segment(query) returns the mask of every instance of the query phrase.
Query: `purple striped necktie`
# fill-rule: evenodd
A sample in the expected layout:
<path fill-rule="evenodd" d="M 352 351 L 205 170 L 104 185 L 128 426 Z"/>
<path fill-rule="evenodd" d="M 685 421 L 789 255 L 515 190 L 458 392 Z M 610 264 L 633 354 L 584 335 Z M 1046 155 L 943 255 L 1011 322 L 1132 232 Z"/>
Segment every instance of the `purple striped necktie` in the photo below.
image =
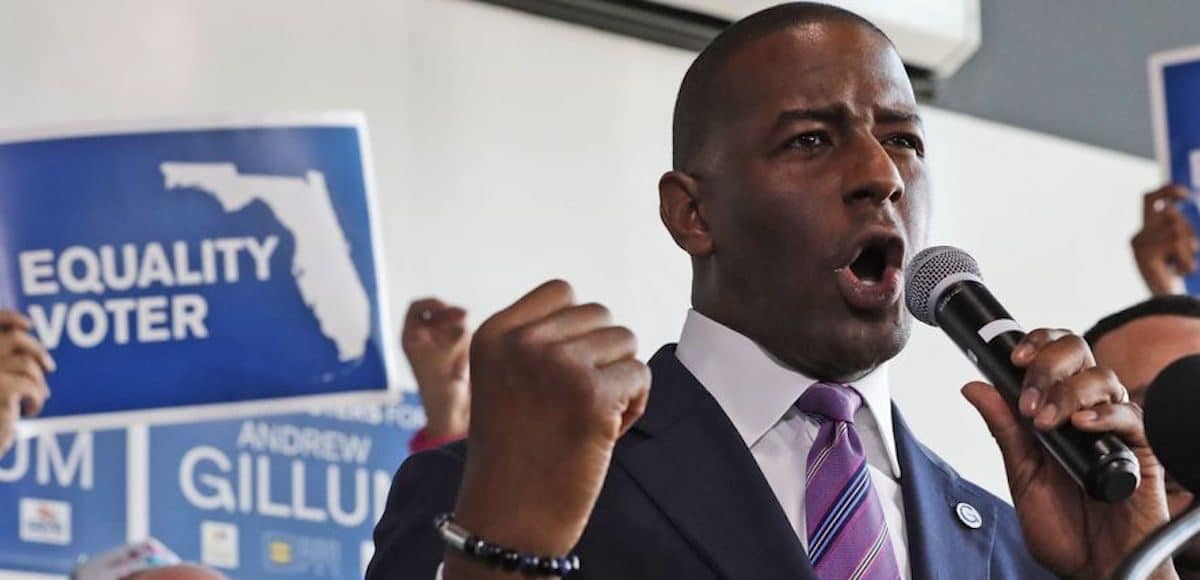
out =
<path fill-rule="evenodd" d="M 808 555 L 813 566 L 821 580 L 895 580 L 900 578 L 898 565 L 879 498 L 872 485 L 862 445 L 853 425 L 854 412 L 862 405 L 861 397 L 848 386 L 828 383 L 817 383 L 808 388 L 796 403 L 797 408 L 818 422 L 820 426 L 807 460 L 805 503 Z"/>

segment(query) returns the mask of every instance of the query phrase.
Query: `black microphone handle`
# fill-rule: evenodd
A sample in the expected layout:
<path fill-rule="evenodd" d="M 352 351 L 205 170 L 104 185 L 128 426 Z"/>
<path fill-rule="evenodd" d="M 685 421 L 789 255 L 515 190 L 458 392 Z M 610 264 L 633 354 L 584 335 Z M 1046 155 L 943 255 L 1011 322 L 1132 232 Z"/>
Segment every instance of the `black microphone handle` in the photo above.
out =
<path fill-rule="evenodd" d="M 1112 503 L 1122 501 L 1131 495 L 1141 480 L 1137 456 L 1113 433 L 1090 433 L 1081 431 L 1068 423 L 1050 431 L 1040 431 L 1033 428 L 1031 420 L 1021 417 L 1017 405 L 1025 372 L 1011 363 L 1011 354 L 1025 334 L 987 289 L 978 282 L 967 280 L 956 282 L 945 291 L 936 307 L 934 315 L 939 325 L 1004 397 L 1015 415 L 1037 438 L 1074 480 L 1095 500 Z"/>

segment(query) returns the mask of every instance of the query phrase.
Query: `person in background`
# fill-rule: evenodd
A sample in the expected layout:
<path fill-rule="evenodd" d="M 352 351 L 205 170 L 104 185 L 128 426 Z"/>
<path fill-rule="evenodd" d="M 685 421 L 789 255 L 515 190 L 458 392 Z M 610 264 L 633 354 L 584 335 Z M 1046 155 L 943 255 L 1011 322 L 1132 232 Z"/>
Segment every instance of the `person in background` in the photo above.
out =
<path fill-rule="evenodd" d="M 468 430 L 470 401 L 468 359 L 471 334 L 467 327 L 466 312 L 463 308 L 446 304 L 437 298 L 426 298 L 412 302 L 409 306 L 401 336 L 402 347 L 409 362 L 418 387 L 419 395 L 427 417 L 426 426 L 409 442 L 412 453 L 434 448 L 464 438 Z"/>
<path fill-rule="evenodd" d="M 225 576 L 212 569 L 192 564 L 185 563 L 172 551 L 153 537 L 142 541 L 123 546 L 89 559 L 77 566 L 70 576 L 71 580 L 226 580 Z"/>
<path fill-rule="evenodd" d="M 4 456 L 14 443 L 17 424 L 22 416 L 37 416 L 51 394 L 44 375 L 55 370 L 56 363 L 45 348 L 30 333 L 33 324 L 25 317 L 12 309 L 0 309 L 0 457 Z"/>
<path fill-rule="evenodd" d="M 1200 243 L 1193 228 L 1179 208 L 1179 202 L 1187 200 L 1190 194 L 1187 188 L 1181 185 L 1167 184 L 1145 195 L 1143 205 L 1143 227 L 1132 239 L 1131 244 L 1140 273 L 1153 296 L 1185 293 L 1184 277 L 1197 271 L 1196 253 L 1200 250 Z"/>
<path fill-rule="evenodd" d="M 1132 401 L 1141 406 L 1145 399 L 1147 389 L 1160 372 L 1172 362 L 1182 357 L 1200 353 L 1200 300 L 1185 295 L 1155 297 L 1103 318 L 1083 335 L 1093 349 L 1097 364 L 1112 369 L 1122 384 L 1126 385 Z M 1167 474 L 1166 485 L 1168 510 L 1172 518 L 1179 517 L 1195 504 L 1196 498 Z M 1187 549 L 1175 557 L 1176 568 L 1182 580 L 1200 580 L 1200 541 L 1193 541 Z"/>
<path fill-rule="evenodd" d="M 1184 277 L 1197 269 L 1196 254 L 1200 249 L 1200 241 L 1177 205 L 1187 199 L 1190 193 L 1184 186 L 1168 184 L 1146 194 L 1143 203 L 1143 227 L 1132 239 L 1132 248 L 1141 276 L 1154 297 L 1102 318 L 1084 334 L 1085 340 L 1092 346 L 1098 365 L 1111 368 L 1128 389 L 1132 400 L 1140 406 L 1144 401 L 1148 386 L 1167 365 L 1182 357 L 1200 353 L 1200 300 L 1184 294 Z M 1195 541 L 1174 558 L 1176 568 L 1182 580 L 1200 580 L 1200 541 Z M 1195 504 L 1196 498 L 1167 475 L 1166 484 L 1168 508 L 1172 518 L 1177 518 Z"/>

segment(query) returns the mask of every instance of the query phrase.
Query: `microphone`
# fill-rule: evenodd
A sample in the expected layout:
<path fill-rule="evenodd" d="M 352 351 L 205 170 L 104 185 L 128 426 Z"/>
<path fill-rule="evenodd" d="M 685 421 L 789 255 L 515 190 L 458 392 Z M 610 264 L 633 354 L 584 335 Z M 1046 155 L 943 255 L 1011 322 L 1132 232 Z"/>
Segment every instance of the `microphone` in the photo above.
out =
<path fill-rule="evenodd" d="M 1190 355 L 1177 360 L 1161 371 L 1148 388 L 1144 408 L 1144 419 L 1147 435 L 1152 448 L 1167 473 L 1193 494 L 1200 495 L 1200 454 L 1196 450 L 1194 442 L 1200 441 L 1200 422 L 1196 421 L 1193 413 L 1200 408 L 1200 355 Z M 1192 538 L 1200 532 L 1200 507 L 1194 507 L 1188 512 L 1148 537 L 1112 577 L 1117 580 L 1145 579 L 1163 562 L 1177 552 Z"/>
<path fill-rule="evenodd" d="M 1185 488 L 1195 494 L 1200 495 L 1200 454 L 1195 443 L 1200 440 L 1200 421 L 1196 420 L 1195 414 L 1200 408 L 1200 354 L 1183 357 L 1168 365 L 1153 381 L 1147 391 L 1144 406 L 1144 420 L 1147 437 L 1156 456 L 1168 473 Z"/>
<path fill-rule="evenodd" d="M 1011 363 L 1011 353 L 1026 333 L 985 287 L 977 263 L 969 254 L 952 246 L 935 246 L 923 250 L 912 259 L 905 271 L 906 306 L 915 318 L 929 325 L 942 328 L 1009 403 L 1014 415 L 1021 418 L 1017 405 L 1025 371 Z M 1035 430 L 1028 419 L 1021 419 L 1062 467 L 1093 499 L 1114 504 L 1129 497 L 1140 483 L 1138 459 L 1118 437 L 1110 433 L 1089 433 L 1081 431 L 1068 423 L 1050 431 Z"/>

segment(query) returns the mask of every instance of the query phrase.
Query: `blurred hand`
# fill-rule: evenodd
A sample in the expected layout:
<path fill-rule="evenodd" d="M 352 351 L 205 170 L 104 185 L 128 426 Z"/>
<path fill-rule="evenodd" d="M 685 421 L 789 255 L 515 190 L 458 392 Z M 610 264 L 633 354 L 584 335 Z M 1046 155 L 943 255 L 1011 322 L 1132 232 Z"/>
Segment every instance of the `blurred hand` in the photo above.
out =
<path fill-rule="evenodd" d="M 465 472 L 455 512 L 460 523 L 473 534 L 513 549 L 542 554 L 566 554 L 576 544 L 587 522 L 606 475 L 615 442 L 643 414 L 650 387 L 650 370 L 636 358 L 636 339 L 630 330 L 613 325 L 608 310 L 597 304 L 576 305 L 571 287 L 563 281 L 547 282 L 488 320 L 478 329 L 471 350 L 473 373 L 472 419 Z M 447 580 L 470 578 L 507 578 L 502 571 L 494 574 L 450 551 L 445 568 Z"/>
<path fill-rule="evenodd" d="M 1152 295 L 1180 294 L 1185 292 L 1183 278 L 1197 270 L 1196 254 L 1200 249 L 1200 242 L 1188 221 L 1176 205 L 1190 196 L 1187 188 L 1179 185 L 1166 185 L 1144 196 L 1142 229 L 1134 236 L 1131 242 L 1139 270 Z"/>
<path fill-rule="evenodd" d="M 466 326 L 466 311 L 460 307 L 450 306 L 435 298 L 428 298 L 412 302 L 407 313 L 401 338 L 402 347 L 410 363 L 427 417 L 426 434 L 432 439 L 446 439 L 466 436 L 469 424 L 470 402 L 468 360 L 471 335 Z"/>
<path fill-rule="evenodd" d="M 1021 418 L 1039 430 L 1048 431 L 1068 422 L 1085 432 L 1113 432 L 1129 446 L 1140 463 L 1141 483 L 1130 499 L 1114 504 L 1094 501 L 1076 484 L 1011 411 L 1007 401 L 988 383 L 974 382 L 964 386 L 963 394 L 981 414 L 1001 449 L 1014 504 L 1027 542 L 1035 558 L 1058 575 L 1069 578 L 1107 578 L 1145 537 L 1168 521 L 1162 469 L 1144 435 L 1141 409 L 1128 401 L 1127 392 L 1110 370 L 1096 366 L 1090 350 L 1081 338 L 1064 330 L 1039 330 L 1029 333 L 1012 355 L 1012 362 L 1027 371 L 1018 406 Z M 1156 578 L 1171 578 L 1175 575 L 1168 564 Z"/>
<path fill-rule="evenodd" d="M 14 444 L 16 426 L 21 416 L 34 416 L 40 413 L 50 393 L 44 374 L 55 369 L 55 362 L 44 347 L 29 332 L 32 327 L 30 321 L 15 311 L 7 309 L 0 309 L 0 457 Z"/>

